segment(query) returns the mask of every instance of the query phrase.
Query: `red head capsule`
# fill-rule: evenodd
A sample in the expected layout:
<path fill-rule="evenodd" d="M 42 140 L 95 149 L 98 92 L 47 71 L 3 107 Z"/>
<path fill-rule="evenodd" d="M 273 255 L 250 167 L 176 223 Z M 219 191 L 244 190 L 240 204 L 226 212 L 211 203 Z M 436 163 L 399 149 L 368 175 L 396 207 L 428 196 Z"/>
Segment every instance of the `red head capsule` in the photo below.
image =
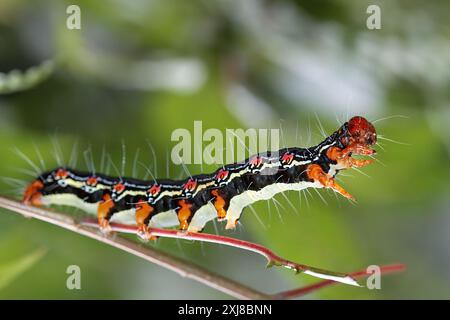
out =
<path fill-rule="evenodd" d="M 348 129 L 350 136 L 351 142 L 358 144 L 369 146 L 376 144 L 377 140 L 377 135 L 375 127 L 369 121 L 362 117 L 356 116 L 349 120 L 348 125 Z"/>

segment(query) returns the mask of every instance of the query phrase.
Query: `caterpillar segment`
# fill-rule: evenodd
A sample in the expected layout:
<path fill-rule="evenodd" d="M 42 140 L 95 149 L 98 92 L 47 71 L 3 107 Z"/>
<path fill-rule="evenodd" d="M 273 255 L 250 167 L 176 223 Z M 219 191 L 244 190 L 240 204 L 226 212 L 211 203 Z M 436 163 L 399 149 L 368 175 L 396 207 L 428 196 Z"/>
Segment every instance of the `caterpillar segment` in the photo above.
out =
<path fill-rule="evenodd" d="M 99 225 L 104 232 L 108 232 L 110 221 L 136 225 L 138 229 L 138 235 L 145 240 L 156 239 L 148 232 L 149 228 L 168 228 L 177 227 L 184 232 L 201 232 L 208 222 L 215 219 L 227 221 L 225 229 L 234 229 L 244 208 L 260 200 L 268 200 L 278 193 L 290 190 L 299 191 L 308 188 L 329 188 L 349 199 L 354 199 L 352 195 L 336 182 L 334 178 L 340 171 L 353 167 L 365 167 L 373 162 L 368 159 L 354 159 L 353 155 L 370 156 L 376 154 L 372 147 L 378 141 L 375 127 L 363 117 L 354 117 L 344 124 L 335 132 L 318 145 L 308 148 L 285 148 L 274 152 L 270 151 L 252 156 L 242 162 L 223 166 L 213 173 L 193 176 L 180 181 L 165 179 L 158 179 L 150 181 L 115 177 L 74 170 L 70 168 L 59 168 L 43 173 L 26 188 L 23 198 L 24 203 L 35 206 L 59 204 L 77 207 L 89 213 L 97 215 Z"/>

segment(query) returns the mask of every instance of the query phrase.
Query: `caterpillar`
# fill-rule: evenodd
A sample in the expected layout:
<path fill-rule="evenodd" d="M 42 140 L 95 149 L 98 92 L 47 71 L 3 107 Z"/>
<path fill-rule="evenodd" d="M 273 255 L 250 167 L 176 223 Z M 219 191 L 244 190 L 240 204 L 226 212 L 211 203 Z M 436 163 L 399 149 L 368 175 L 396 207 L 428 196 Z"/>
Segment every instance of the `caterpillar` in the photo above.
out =
<path fill-rule="evenodd" d="M 372 147 L 377 143 L 377 133 L 372 123 L 360 116 L 352 118 L 318 145 L 308 148 L 284 148 L 275 152 L 268 151 L 251 156 L 243 162 L 226 165 L 210 174 L 202 174 L 189 177 L 183 180 L 157 179 L 146 181 L 122 177 L 115 177 L 89 172 L 85 172 L 66 167 L 60 167 L 43 173 L 26 187 L 23 197 L 23 203 L 35 206 L 60 205 L 74 206 L 97 216 L 99 226 L 104 233 L 110 231 L 110 221 L 118 221 L 136 225 L 138 229 L 138 236 L 145 240 L 154 239 L 149 231 L 149 227 L 160 228 L 178 227 L 184 232 L 201 232 L 206 223 L 214 219 L 227 220 L 225 229 L 234 229 L 244 208 L 259 200 L 268 200 L 276 194 L 289 190 L 302 190 L 306 188 L 329 188 L 349 199 L 354 199 L 346 190 L 335 181 L 335 176 L 342 170 L 353 167 L 363 167 L 372 163 L 372 159 L 354 159 L 353 155 L 373 155 L 377 152 Z"/>

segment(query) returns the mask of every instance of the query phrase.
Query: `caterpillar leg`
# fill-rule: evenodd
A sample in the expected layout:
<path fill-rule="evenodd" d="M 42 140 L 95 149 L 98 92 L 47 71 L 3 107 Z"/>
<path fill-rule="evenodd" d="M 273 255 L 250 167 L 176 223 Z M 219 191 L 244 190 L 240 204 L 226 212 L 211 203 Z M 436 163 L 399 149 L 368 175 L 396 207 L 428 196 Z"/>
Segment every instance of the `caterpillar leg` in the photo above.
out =
<path fill-rule="evenodd" d="M 350 168 L 351 167 L 355 167 L 359 168 L 364 167 L 373 163 L 374 161 L 375 160 L 363 159 L 365 160 L 360 159 L 356 159 L 349 157 L 348 159 Z"/>
<path fill-rule="evenodd" d="M 316 164 L 315 164 L 308 166 L 307 173 L 309 178 L 315 181 L 318 181 L 323 187 L 332 189 L 349 199 L 354 200 L 354 197 L 345 190 L 345 189 L 335 182 L 335 180 L 327 175 L 323 170 L 321 166 Z"/>
<path fill-rule="evenodd" d="M 350 145 L 341 151 L 345 157 L 353 153 L 359 155 L 374 155 L 376 154 L 376 150 L 372 149 L 366 145 L 357 143 Z"/>
<path fill-rule="evenodd" d="M 142 239 L 147 241 L 148 240 L 156 240 L 157 238 L 158 237 L 152 235 L 149 231 L 147 225 L 148 222 L 150 217 L 154 210 L 152 206 L 150 206 L 147 202 L 141 201 L 136 206 L 136 211 L 135 215 L 136 221 L 138 227 L 138 231 L 137 235 Z"/>
<path fill-rule="evenodd" d="M 185 200 L 180 200 L 178 203 L 180 207 L 179 208 L 177 213 L 180 225 L 180 230 L 185 231 L 187 230 L 189 226 L 189 222 L 191 218 L 192 213 L 191 208 L 192 208 L 192 204 Z"/>
<path fill-rule="evenodd" d="M 351 155 L 353 148 L 350 147 L 342 150 L 336 147 L 333 147 L 328 150 L 327 155 L 330 159 L 330 160 L 337 161 L 340 167 L 344 169 L 354 167 L 360 168 L 371 164 L 375 161 L 367 159 L 355 159 L 351 157 Z M 368 155 L 373 154 L 374 150 L 368 149 L 368 152 L 366 147 L 365 149 Z"/>
<path fill-rule="evenodd" d="M 207 222 L 212 220 L 216 218 L 216 211 L 214 206 L 209 202 L 202 206 L 198 207 L 198 204 L 195 204 L 186 200 L 181 200 L 178 202 L 179 206 L 177 213 L 181 231 L 189 233 L 194 233 L 201 232 Z"/>
<path fill-rule="evenodd" d="M 224 219 L 225 219 L 227 213 L 225 209 L 225 207 L 226 203 L 224 198 L 220 195 L 218 190 L 216 189 L 217 190 L 212 190 L 211 193 L 215 198 L 213 202 L 214 204 L 214 206 L 217 212 L 217 216 L 219 220 L 220 221 Z"/>
<path fill-rule="evenodd" d="M 112 211 L 114 207 L 114 202 L 109 194 L 105 194 L 102 199 L 99 203 L 97 210 L 97 214 L 98 222 L 100 228 L 102 232 L 107 233 L 111 232 L 111 228 L 109 224 L 109 220 L 111 216 Z"/>

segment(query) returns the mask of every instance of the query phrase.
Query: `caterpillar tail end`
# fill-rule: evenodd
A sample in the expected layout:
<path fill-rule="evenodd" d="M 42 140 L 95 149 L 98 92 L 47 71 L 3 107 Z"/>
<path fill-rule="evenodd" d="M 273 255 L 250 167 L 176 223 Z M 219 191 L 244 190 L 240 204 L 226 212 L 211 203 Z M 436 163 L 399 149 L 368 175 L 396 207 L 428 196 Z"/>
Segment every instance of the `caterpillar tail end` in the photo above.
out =
<path fill-rule="evenodd" d="M 40 180 L 36 180 L 30 184 L 25 190 L 22 200 L 23 203 L 27 205 L 37 206 L 41 206 L 43 205 L 42 200 L 42 195 L 43 197 L 42 190 L 44 186 L 44 185 Z"/>

